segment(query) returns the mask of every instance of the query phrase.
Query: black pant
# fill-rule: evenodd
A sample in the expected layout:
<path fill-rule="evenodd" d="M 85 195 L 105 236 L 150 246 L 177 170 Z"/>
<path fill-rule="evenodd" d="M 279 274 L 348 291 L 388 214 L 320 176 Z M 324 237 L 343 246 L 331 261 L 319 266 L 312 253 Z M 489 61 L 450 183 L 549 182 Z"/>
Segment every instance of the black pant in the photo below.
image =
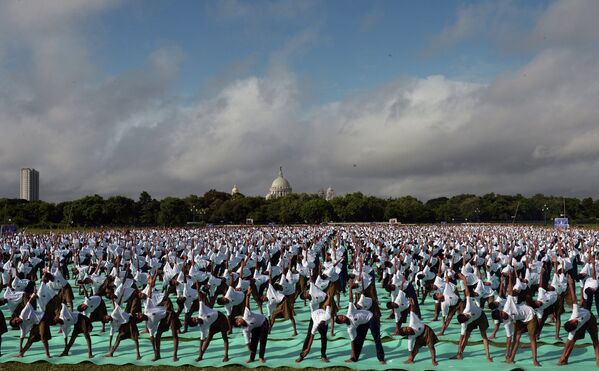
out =
<path fill-rule="evenodd" d="M 319 326 L 318 331 L 320 335 L 321 347 L 321 358 L 326 358 L 327 343 L 327 339 L 328 323 L 323 326 Z M 313 321 L 311 318 L 308 328 L 308 332 L 305 339 L 302 349 L 301 356 L 304 357 L 310 352 L 309 341 L 313 325 Z"/>
<path fill-rule="evenodd" d="M 259 358 L 264 358 L 266 348 L 267 338 L 269 330 L 268 320 L 265 320 L 262 326 L 254 328 L 251 332 L 250 347 L 250 360 L 255 360 L 256 352 L 258 347 L 258 343 L 260 343 Z"/>
<path fill-rule="evenodd" d="M 380 328 L 378 324 L 375 319 L 371 319 L 368 323 L 360 325 L 356 328 L 357 335 L 354 341 L 355 349 L 355 353 L 353 361 L 358 361 L 369 328 L 374 339 L 377 356 L 378 361 L 384 361 L 384 352 L 381 341 L 380 336 Z"/>

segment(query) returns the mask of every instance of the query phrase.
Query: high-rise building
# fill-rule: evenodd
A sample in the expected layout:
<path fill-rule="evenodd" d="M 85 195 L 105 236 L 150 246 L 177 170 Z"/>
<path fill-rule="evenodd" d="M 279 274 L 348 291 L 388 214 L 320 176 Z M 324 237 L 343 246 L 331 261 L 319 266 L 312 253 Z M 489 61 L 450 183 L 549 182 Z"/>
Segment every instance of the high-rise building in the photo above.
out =
<path fill-rule="evenodd" d="M 30 201 L 35 201 L 39 200 L 39 172 L 32 168 L 21 168 L 20 185 L 20 198 Z"/>

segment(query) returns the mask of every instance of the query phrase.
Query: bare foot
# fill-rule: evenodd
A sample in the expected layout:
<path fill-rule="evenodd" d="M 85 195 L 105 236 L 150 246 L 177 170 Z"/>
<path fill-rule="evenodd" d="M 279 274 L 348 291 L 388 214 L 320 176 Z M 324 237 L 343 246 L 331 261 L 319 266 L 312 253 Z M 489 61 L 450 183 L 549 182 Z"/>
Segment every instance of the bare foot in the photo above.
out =
<path fill-rule="evenodd" d="M 141 356 L 137 356 L 136 358 L 137 360 L 141 360 L 143 358 Z"/>
<path fill-rule="evenodd" d="M 534 362 L 533 360 L 533 364 L 538 367 L 542 366 L 541 365 L 538 361 L 539 360 L 535 360 Z"/>
<path fill-rule="evenodd" d="M 19 354 L 15 356 L 18 358 L 23 358 L 23 354 L 19 353 Z"/>
<path fill-rule="evenodd" d="M 246 364 L 248 364 L 254 361 L 250 359 L 249 358 L 246 362 Z"/>
<path fill-rule="evenodd" d="M 176 362 L 180 359 L 178 357 L 173 356 L 173 362 Z"/>
<path fill-rule="evenodd" d="M 229 357 L 227 356 L 225 356 L 222 361 L 223 362 L 228 362 L 229 361 Z"/>
<path fill-rule="evenodd" d="M 88 359 L 92 359 L 93 358 L 93 354 L 88 354 Z"/>
<path fill-rule="evenodd" d="M 350 358 L 344 361 L 347 363 L 353 363 L 354 362 L 352 358 Z"/>
<path fill-rule="evenodd" d="M 113 354 L 112 353 L 108 353 L 103 356 L 109 358 L 113 357 Z"/>
<path fill-rule="evenodd" d="M 568 364 L 567 361 L 564 361 L 560 360 L 555 364 L 558 366 L 566 365 Z"/>
<path fill-rule="evenodd" d="M 438 362 L 435 360 L 432 361 L 433 366 L 438 366 Z"/>
<path fill-rule="evenodd" d="M 414 361 L 410 359 L 407 360 L 402 363 L 407 364 L 414 364 Z"/>
<path fill-rule="evenodd" d="M 261 363 L 265 363 L 265 359 L 263 358 L 259 358 L 259 362 Z"/>
<path fill-rule="evenodd" d="M 487 357 L 487 361 L 489 362 L 493 362 L 493 359 L 491 357 Z"/>
<path fill-rule="evenodd" d="M 59 355 L 59 357 L 63 357 L 69 355 L 67 353 L 63 352 Z"/>
<path fill-rule="evenodd" d="M 379 360 L 380 364 L 385 365 L 386 363 L 386 361 L 385 360 L 381 360 L 380 362 Z"/>
<path fill-rule="evenodd" d="M 298 357 L 295 361 L 296 363 L 300 363 L 303 359 L 302 357 Z"/>
<path fill-rule="evenodd" d="M 195 360 L 197 362 L 201 361 L 203 358 L 202 356 L 198 356 Z"/>
<path fill-rule="evenodd" d="M 324 357 L 321 357 L 321 361 L 325 363 L 328 363 L 329 362 L 328 358 Z"/>

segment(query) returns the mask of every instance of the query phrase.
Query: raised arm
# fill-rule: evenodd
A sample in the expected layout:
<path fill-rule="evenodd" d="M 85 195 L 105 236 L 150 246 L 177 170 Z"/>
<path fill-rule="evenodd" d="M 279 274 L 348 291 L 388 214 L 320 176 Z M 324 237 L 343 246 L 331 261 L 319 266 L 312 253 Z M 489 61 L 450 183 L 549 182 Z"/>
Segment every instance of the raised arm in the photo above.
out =
<path fill-rule="evenodd" d="M 470 297 L 470 291 L 467 284 L 467 280 L 465 276 L 461 273 L 459 273 L 458 276 L 462 281 L 463 282 L 464 292 L 465 297 Z"/>
<path fill-rule="evenodd" d="M 568 285 L 573 302 L 573 306 L 574 305 L 578 304 L 577 296 L 575 290 L 575 283 L 571 276 L 568 273 L 567 278 Z"/>

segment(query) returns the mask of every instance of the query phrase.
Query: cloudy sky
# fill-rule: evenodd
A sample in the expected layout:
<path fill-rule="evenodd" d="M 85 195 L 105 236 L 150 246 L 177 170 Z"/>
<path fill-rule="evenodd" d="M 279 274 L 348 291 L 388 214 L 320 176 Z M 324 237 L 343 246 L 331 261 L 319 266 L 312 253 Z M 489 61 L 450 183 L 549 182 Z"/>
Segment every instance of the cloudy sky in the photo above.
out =
<path fill-rule="evenodd" d="M 0 0 L 0 197 L 18 197 L 20 167 L 34 167 L 40 171 L 40 198 L 50 201 L 70 200 L 88 194 L 137 196 L 144 189 L 157 198 L 201 194 L 212 188 L 229 191 L 235 183 L 245 195 L 264 195 L 281 165 L 295 192 L 315 192 L 330 185 L 340 194 L 357 191 L 382 196 L 414 195 L 423 199 L 461 193 L 551 194 L 599 197 L 599 0 L 536 1 L 270 1 L 54 0 L 50 1 Z"/>

